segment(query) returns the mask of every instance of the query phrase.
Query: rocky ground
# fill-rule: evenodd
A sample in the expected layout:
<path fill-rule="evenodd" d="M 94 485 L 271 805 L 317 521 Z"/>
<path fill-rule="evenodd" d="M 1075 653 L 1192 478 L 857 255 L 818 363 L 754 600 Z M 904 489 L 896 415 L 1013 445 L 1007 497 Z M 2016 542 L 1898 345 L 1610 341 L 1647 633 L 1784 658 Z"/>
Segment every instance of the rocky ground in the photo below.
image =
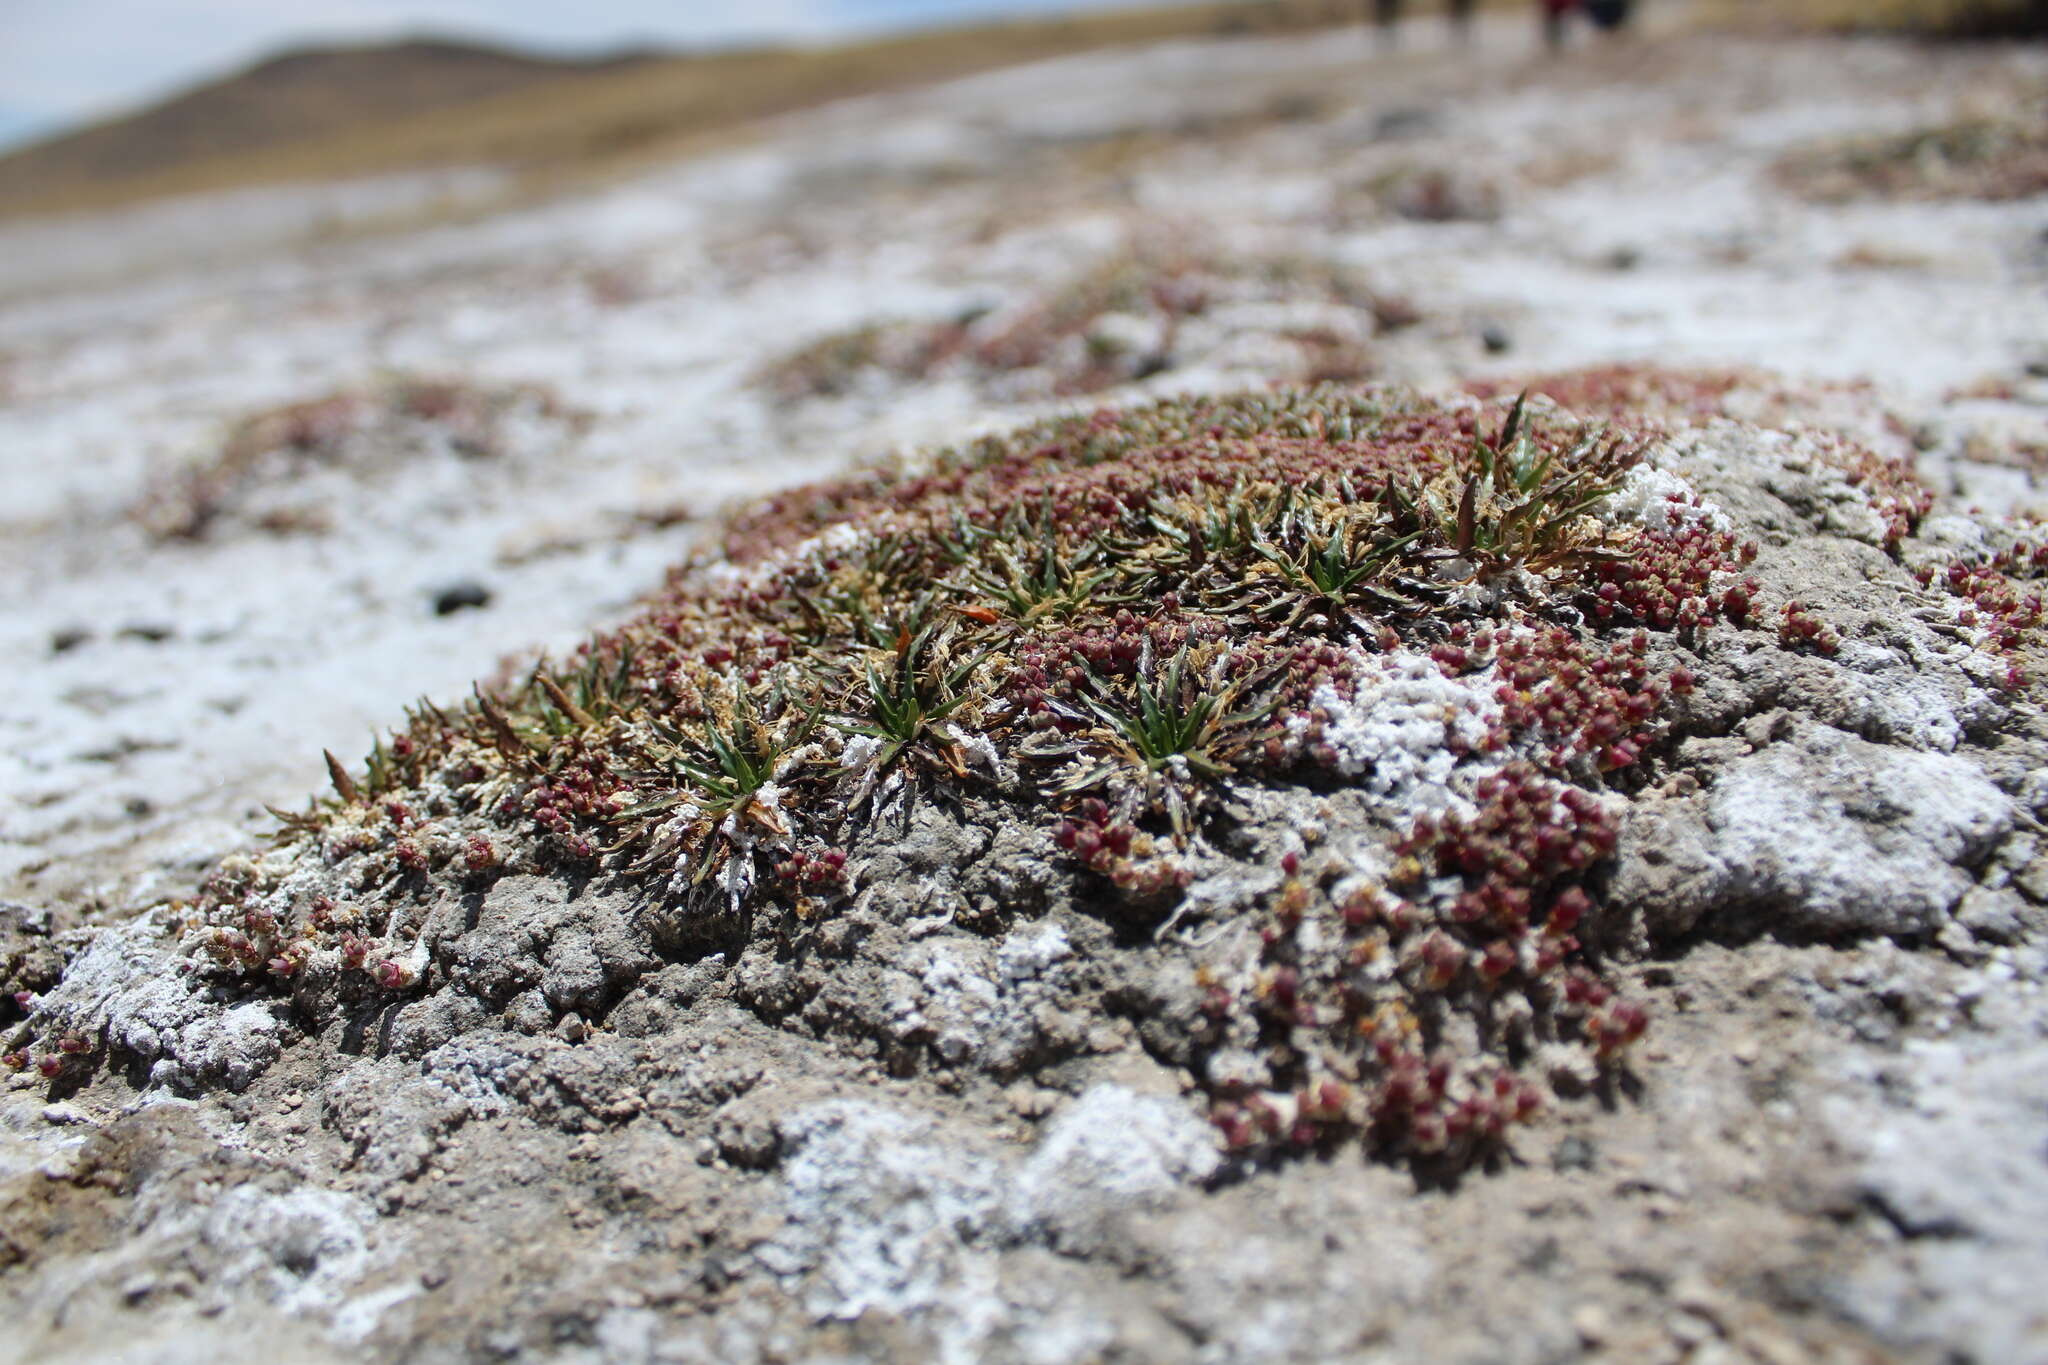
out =
<path fill-rule="evenodd" d="M 2048 66 L 2036 52 L 1703 38 L 1672 20 L 1627 42 L 1538 62 L 1522 25 L 1489 25 L 1469 57 L 1417 25 L 1396 62 L 1350 38 L 1194 44 L 1077 59 L 794 117 L 742 149 L 568 201 L 386 235 L 316 237 L 289 196 L 242 217 L 232 256 L 150 220 L 17 233 L 0 274 L 0 453 L 10 482 L 3 635 L 17 666 L 0 712 L 0 961 L 20 999 L 0 1012 L 23 1067 L 0 1087 L 0 1290 L 26 1351 L 54 1359 L 907 1359 L 2025 1360 L 2048 1357 L 2048 1329 L 2027 1292 L 2048 1270 L 2048 1050 L 2042 1002 L 2044 667 L 2027 621 L 2048 438 L 2038 131 Z M 352 756 L 422 693 L 444 704 L 624 618 L 670 563 L 716 546 L 722 506 L 903 447 L 1005 429 L 1038 414 L 1288 382 L 1496 383 L 1614 363 L 1759 368 L 1789 376 L 1585 372 L 1547 384 L 1565 413 L 1652 421 L 1645 466 L 1756 547 L 1757 608 L 1698 636 L 1658 628 L 1650 655 L 1693 676 L 1628 774 L 1585 779 L 1614 813 L 1615 848 L 1587 873 L 1590 961 L 1651 1023 L 1634 1047 L 1523 1063 L 1541 1109 L 1449 1164 L 1425 1141 L 1242 1141 L 1226 1107 L 1276 1084 L 1204 1021 L 1204 981 L 1272 1000 L 1262 940 L 1295 879 L 1331 896 L 1415 813 L 1403 763 L 1460 793 L 1477 769 L 1435 771 L 1457 698 L 1428 692 L 1403 739 L 1343 739 L 1353 781 L 1227 783 L 1189 843 L 1187 888 L 1130 900 L 1008 789 L 925 802 L 849 832 L 845 900 L 800 923 L 545 859 L 422 883 L 352 884 L 389 983 L 216 969 L 221 876 L 326 780 L 322 749 Z M 1659 498 L 1618 499 L 1615 526 L 1655 527 Z"/>

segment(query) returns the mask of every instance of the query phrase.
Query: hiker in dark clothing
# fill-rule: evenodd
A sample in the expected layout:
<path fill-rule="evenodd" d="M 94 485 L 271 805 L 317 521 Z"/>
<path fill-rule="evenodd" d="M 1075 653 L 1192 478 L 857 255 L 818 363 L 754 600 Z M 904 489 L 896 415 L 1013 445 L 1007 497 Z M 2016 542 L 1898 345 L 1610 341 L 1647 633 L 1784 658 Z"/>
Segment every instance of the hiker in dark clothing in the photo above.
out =
<path fill-rule="evenodd" d="M 1597 28 L 1607 31 L 1617 30 L 1625 24 L 1630 10 L 1630 0 L 1584 0 L 1589 19 Z"/>
<path fill-rule="evenodd" d="M 1570 11 L 1579 7 L 1579 0 L 1540 0 L 1543 19 L 1543 31 L 1546 44 L 1552 51 L 1562 50 L 1566 35 L 1566 16 Z"/>
<path fill-rule="evenodd" d="M 1617 30 L 1627 22 L 1632 0 L 1539 0 L 1546 44 L 1552 51 L 1561 50 L 1565 43 L 1567 16 L 1574 10 L 1584 9 L 1593 24 L 1603 30 Z M 1379 30 L 1382 44 L 1390 46 L 1394 43 L 1403 0 L 1368 0 L 1370 17 Z M 1448 0 L 1449 20 L 1461 40 L 1469 41 L 1476 0 Z"/>
<path fill-rule="evenodd" d="M 1625 26 L 1631 10 L 1631 0 L 1542 0 L 1544 31 L 1547 44 L 1554 52 L 1564 46 L 1566 17 L 1572 11 L 1582 9 L 1595 27 L 1609 33 Z"/>
<path fill-rule="evenodd" d="M 1381 34 L 1382 42 L 1392 44 L 1400 15 L 1401 0 L 1370 0 L 1371 16 Z M 1448 10 L 1451 24 L 1461 39 L 1469 39 L 1471 22 L 1477 0 L 1448 0 Z"/>
<path fill-rule="evenodd" d="M 1380 40 L 1383 45 L 1391 45 L 1394 40 L 1400 12 L 1401 0 L 1370 0 L 1371 10 L 1371 17 L 1380 34 Z"/>

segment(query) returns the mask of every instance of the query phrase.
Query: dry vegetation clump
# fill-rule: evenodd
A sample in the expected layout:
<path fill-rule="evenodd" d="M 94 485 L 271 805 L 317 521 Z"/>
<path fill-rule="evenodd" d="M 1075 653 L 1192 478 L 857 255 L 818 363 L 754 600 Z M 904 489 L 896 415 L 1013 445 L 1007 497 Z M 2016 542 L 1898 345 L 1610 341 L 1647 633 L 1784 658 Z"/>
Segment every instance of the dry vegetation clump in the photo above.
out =
<path fill-rule="evenodd" d="M 1709 0 L 1699 8 L 1699 17 L 1709 26 L 1782 32 L 1907 35 L 1933 40 L 1973 40 L 2023 38 L 2048 34 L 2048 0 Z"/>
<path fill-rule="evenodd" d="M 1963 437 L 1959 453 L 1961 457 L 1975 463 L 1997 465 L 2024 470 L 2036 475 L 2048 473 L 2048 425 L 2035 415 L 2031 420 L 2000 422 L 1983 421 Z"/>
<path fill-rule="evenodd" d="M 1375 201 L 1402 218 L 1434 223 L 1498 221 L 1503 211 L 1503 194 L 1497 180 L 1465 170 L 1438 166 L 1408 166 L 1375 178 L 1364 188 Z"/>
<path fill-rule="evenodd" d="M 1922 586 L 1940 587 L 1952 600 L 1956 628 L 1973 646 L 2006 660 L 2005 688 L 2016 692 L 2032 683 L 2019 660 L 2023 654 L 2038 651 L 2044 640 L 2044 582 L 2048 582 L 2048 525 L 2024 520 L 2002 529 L 1996 544 L 1981 553 L 1960 555 L 1947 564 L 1922 566 L 1917 573 Z"/>
<path fill-rule="evenodd" d="M 1861 12 L 1837 15 L 1835 27 L 1863 31 L 1909 32 L 1933 39 L 1958 40 L 2013 39 L 2048 35 L 2048 0 L 1886 0 L 1882 3 L 1860 5 Z"/>
<path fill-rule="evenodd" d="M 2032 373 L 2023 377 L 2009 374 L 1987 375 L 1972 384 L 1956 387 L 1945 394 L 1947 431 L 1937 427 L 1927 433 L 1932 440 L 1947 437 L 1955 458 L 1973 463 L 1999 465 L 2024 470 L 2036 475 L 2048 472 L 2048 386 Z"/>
<path fill-rule="evenodd" d="M 2003 203 L 2048 192 L 2048 102 L 2039 102 L 2022 117 L 1978 118 L 1904 134 L 1831 141 L 1796 149 L 1780 159 L 1772 171 L 1779 184 L 1811 200 L 1833 203 L 1867 200 L 1979 200 Z"/>
<path fill-rule="evenodd" d="M 1542 395 L 1575 412 L 1689 424 L 1732 415 L 1728 409 L 1734 396 L 1765 385 L 1783 392 L 1774 378 L 1734 369 L 1674 369 L 1653 365 L 1613 364 L 1516 379 L 1486 378 L 1468 383 L 1467 390 L 1482 398 L 1496 398 L 1522 390 Z"/>
<path fill-rule="evenodd" d="M 1763 372 L 1717 368 L 1678 369 L 1651 365 L 1617 364 L 1516 379 L 1482 379 L 1466 386 L 1474 395 L 1493 399 L 1518 390 L 1545 396 L 1581 416 L 1631 421 L 1657 429 L 1696 426 L 1719 418 L 1805 433 L 1815 459 L 1839 473 L 1883 526 L 1877 541 L 1893 549 L 1932 508 L 1934 496 L 1913 471 L 1911 442 L 1903 418 L 1883 408 L 1867 383 L 1792 384 Z M 1842 434 L 1852 415 L 1867 427 L 1872 410 L 1879 414 L 1878 429 Z"/>
<path fill-rule="evenodd" d="M 1615 989 L 1596 948 L 1614 933 L 1594 876 L 1615 845 L 1617 798 L 1666 735 L 1667 703 L 1692 689 L 1688 641 L 1751 614 L 1761 589 L 1723 518 L 1674 477 L 1640 463 L 1638 436 L 1541 408 L 1324 388 L 1073 417 L 766 501 L 733 525 L 733 555 L 683 567 L 637 619 L 517 686 L 448 711 L 425 704 L 355 772 L 330 759 L 336 794 L 284 819 L 277 853 L 223 865 L 189 915 L 193 967 L 227 984 L 292 991 L 308 1011 L 415 989 L 448 969 L 419 938 L 425 906 L 522 871 L 641 886 L 652 914 L 746 919 L 796 952 L 830 923 L 919 803 L 936 802 L 1043 840 L 1066 861 L 1082 901 L 1114 919 L 1157 925 L 1234 824 L 1233 805 L 1255 793 L 1333 793 L 1361 803 L 1351 835 L 1279 857 L 1256 938 L 1231 937 L 1200 957 L 1195 1046 L 1220 1128 L 1238 1150 L 1279 1153 L 1359 1139 L 1372 1151 L 1452 1166 L 1490 1154 L 1509 1127 L 1621 1065 L 1648 1016 Z M 12 1057 L 61 1075 L 76 1044 L 53 1037 Z"/>
<path fill-rule="evenodd" d="M 532 385 L 480 386 L 457 380 L 400 377 L 359 389 L 349 389 L 259 412 L 240 421 L 218 450 L 151 489 L 133 510 L 136 518 L 157 540 L 204 540 L 230 522 L 280 535 L 327 528 L 326 500 L 306 488 L 305 480 L 323 473 L 358 479 L 437 453 L 465 460 L 493 461 L 504 453 L 508 432 L 518 423 L 542 422 L 573 429 L 580 422 L 547 389 Z"/>
<path fill-rule="evenodd" d="M 867 376 L 878 374 L 903 383 L 930 375 L 941 363 L 964 352 L 968 329 L 981 314 L 973 312 L 946 323 L 877 322 L 825 335 L 781 357 L 764 372 L 763 379 L 776 395 L 785 399 L 843 396 L 856 390 Z"/>
<path fill-rule="evenodd" d="M 1367 149 L 1362 164 L 1335 177 L 1329 209 L 1331 226 L 1345 231 L 1384 225 L 1391 217 L 1430 224 L 1491 223 L 1499 221 L 1508 207 L 1508 168 L 1483 161 L 1452 158 L 1444 151 L 1432 156 L 1409 149 L 1377 147 Z M 1512 171 L 1516 182 L 1552 189 L 1614 165 L 1613 154 L 1567 147 Z"/>
<path fill-rule="evenodd" d="M 1936 22 L 1935 31 L 1939 36 L 1960 39 L 1988 39 L 2040 37 L 2048 34 L 2048 0 L 1954 0 Z"/>
<path fill-rule="evenodd" d="M 1172 369 L 1248 330 L 1261 332 L 1292 355 L 1273 368 L 1294 382 L 1332 382 L 1365 378 L 1373 369 L 1368 337 L 1418 320 L 1411 305 L 1326 262 L 1296 257 L 1235 258 L 1209 253 L 1134 247 L 1012 307 L 974 312 L 947 321 L 878 323 L 823 337 L 771 364 L 762 381 L 783 399 L 843 395 L 875 381 L 907 382 L 963 373 L 996 398 L 1065 397 L 1090 394 Z M 1232 321 L 1231 308 L 1301 305 L 1299 317 Z"/>

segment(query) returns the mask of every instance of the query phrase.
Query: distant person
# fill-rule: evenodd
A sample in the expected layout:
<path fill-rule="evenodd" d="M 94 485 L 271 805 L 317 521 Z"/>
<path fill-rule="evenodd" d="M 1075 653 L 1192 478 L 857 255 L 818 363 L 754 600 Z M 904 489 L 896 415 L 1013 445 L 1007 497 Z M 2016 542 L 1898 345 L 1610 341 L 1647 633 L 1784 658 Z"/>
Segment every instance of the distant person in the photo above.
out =
<path fill-rule="evenodd" d="M 1400 14 L 1401 0 L 1370 0 L 1372 21 L 1377 27 L 1382 45 L 1391 46 L 1395 39 Z"/>
<path fill-rule="evenodd" d="M 1627 21 L 1631 7 L 1630 0 L 1585 0 L 1585 6 L 1590 20 L 1596 27 L 1604 31 L 1619 30 Z"/>
<path fill-rule="evenodd" d="M 1390 46 L 1395 39 L 1403 0 L 1370 0 L 1371 18 L 1381 34 L 1381 41 Z M 1469 40 L 1476 0 L 1448 0 L 1448 14 L 1452 27 L 1461 40 Z"/>
<path fill-rule="evenodd" d="M 1579 0 L 1540 0 L 1545 43 L 1553 52 L 1561 50 L 1565 44 L 1567 15 L 1573 10 L 1579 8 Z"/>

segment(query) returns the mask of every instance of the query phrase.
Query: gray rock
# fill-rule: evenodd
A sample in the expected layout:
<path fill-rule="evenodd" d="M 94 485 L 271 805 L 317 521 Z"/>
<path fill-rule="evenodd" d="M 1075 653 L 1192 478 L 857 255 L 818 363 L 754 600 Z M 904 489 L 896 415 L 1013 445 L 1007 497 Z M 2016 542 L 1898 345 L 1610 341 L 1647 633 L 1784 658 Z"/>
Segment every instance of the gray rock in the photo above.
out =
<path fill-rule="evenodd" d="M 1837 1306 L 1892 1339 L 1931 1349 L 1966 1340 L 1978 1360 L 2039 1359 L 2048 1341 L 2038 1310 L 2037 1268 L 2048 1261 L 2048 1047 L 2037 993 L 2034 1008 L 2035 1036 L 2025 1041 L 1970 1038 L 1916 1041 L 1887 1071 L 1882 1104 L 1844 1097 L 1829 1111 L 1847 1144 L 1862 1155 L 1857 1180 L 1862 1199 L 1900 1240 L 1896 1252 L 1866 1267 L 1835 1293 Z"/>
<path fill-rule="evenodd" d="M 1799 725 L 1791 736 L 1727 767 L 1707 790 L 1683 799 L 1640 803 L 1631 809 L 1609 894 L 1639 911 L 1654 938 L 1681 938 L 1705 923 L 1716 932 L 1763 932 L 1791 938 L 1932 934 L 1973 884 L 1969 869 L 1982 862 L 2014 822 L 2013 803 L 1969 762 L 1941 754 L 1885 747 L 1817 725 Z"/>

